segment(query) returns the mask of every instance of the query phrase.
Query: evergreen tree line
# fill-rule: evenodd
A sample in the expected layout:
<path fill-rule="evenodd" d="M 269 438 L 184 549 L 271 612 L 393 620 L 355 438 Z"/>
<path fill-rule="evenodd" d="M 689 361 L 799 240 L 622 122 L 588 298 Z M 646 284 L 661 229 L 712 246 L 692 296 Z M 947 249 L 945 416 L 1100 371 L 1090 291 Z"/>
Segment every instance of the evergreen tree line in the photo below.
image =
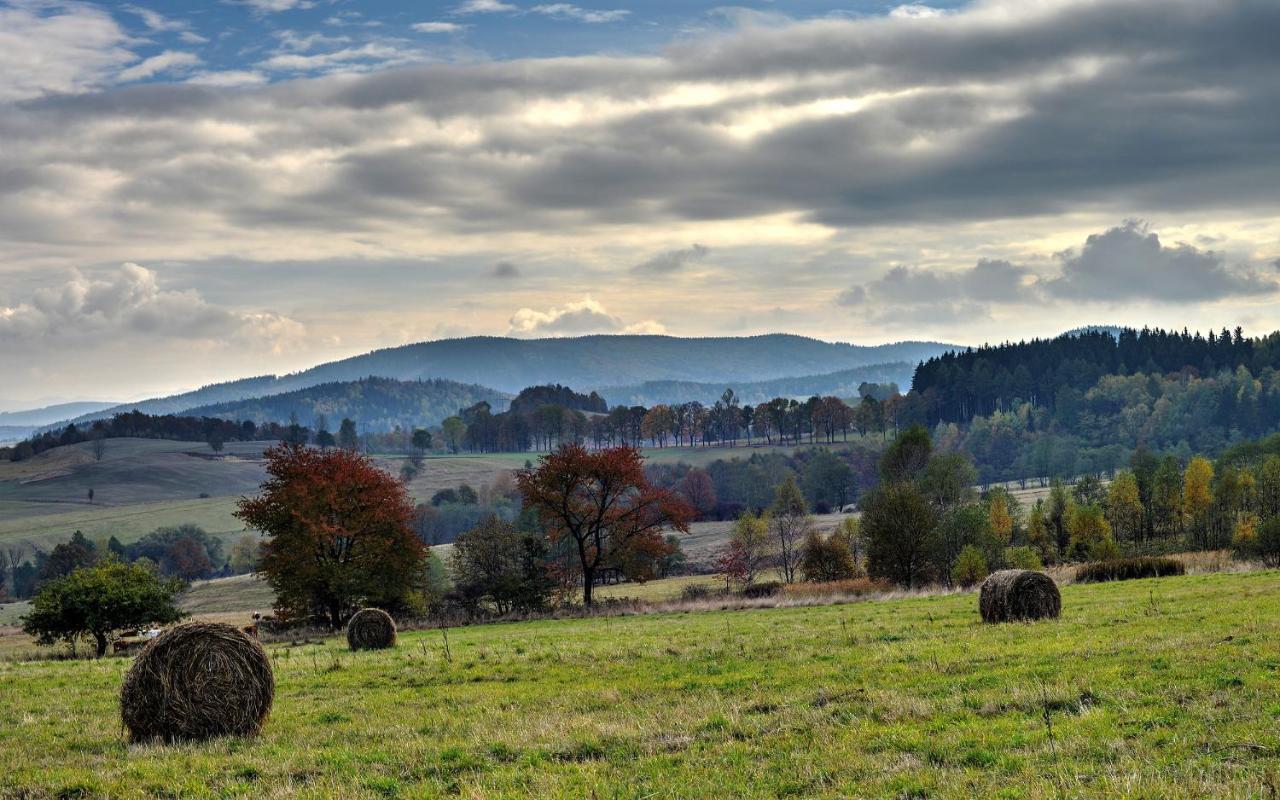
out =
<path fill-rule="evenodd" d="M 940 421 L 964 423 L 975 417 L 1005 410 L 1022 400 L 1055 412 L 1060 401 L 1072 402 L 1081 388 L 1096 385 L 1105 375 L 1158 375 L 1188 371 L 1203 376 L 1244 367 L 1257 377 L 1280 367 L 1280 332 L 1260 338 L 1246 338 L 1242 329 L 1189 333 L 1145 328 L 1140 331 L 1126 327 L 1115 333 L 1090 331 L 1067 334 L 1048 340 L 1037 339 L 948 353 L 924 361 L 916 368 L 912 388 L 921 422 L 932 425 Z"/>

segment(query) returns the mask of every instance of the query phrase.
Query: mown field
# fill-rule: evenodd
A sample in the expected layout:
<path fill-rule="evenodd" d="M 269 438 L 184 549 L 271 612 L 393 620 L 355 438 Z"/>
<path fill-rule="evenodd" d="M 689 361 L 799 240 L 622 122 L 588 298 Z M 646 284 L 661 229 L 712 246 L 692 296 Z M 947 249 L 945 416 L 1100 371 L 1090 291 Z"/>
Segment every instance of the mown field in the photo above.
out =
<path fill-rule="evenodd" d="M 451 629 L 446 652 L 441 631 L 409 632 L 393 652 L 350 654 L 338 642 L 270 648 L 278 684 L 275 710 L 261 738 L 172 746 L 127 746 L 121 735 L 115 697 L 128 661 L 0 663 L 0 797 L 431 797 L 506 798 L 873 797 L 878 798 L 1273 797 L 1280 784 L 1280 571 L 1066 586 L 1061 621 L 993 627 L 980 624 L 972 593 L 834 606 L 533 622 Z"/>

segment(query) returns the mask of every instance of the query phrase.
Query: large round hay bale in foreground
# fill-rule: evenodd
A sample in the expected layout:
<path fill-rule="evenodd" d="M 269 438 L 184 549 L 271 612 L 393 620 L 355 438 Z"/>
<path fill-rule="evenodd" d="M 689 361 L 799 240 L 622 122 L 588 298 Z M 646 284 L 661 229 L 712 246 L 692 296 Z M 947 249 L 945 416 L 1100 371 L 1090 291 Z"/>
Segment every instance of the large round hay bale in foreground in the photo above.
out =
<path fill-rule="evenodd" d="M 374 608 L 367 608 L 359 611 L 350 618 L 346 630 L 347 640 L 351 650 L 384 649 L 393 647 L 397 639 L 397 629 L 393 619 L 385 610 Z"/>
<path fill-rule="evenodd" d="M 1061 595 L 1055 582 L 1046 574 L 1030 570 L 1011 569 L 998 571 L 988 576 L 980 588 L 979 609 L 984 622 L 991 623 L 1059 618 L 1061 610 Z"/>
<path fill-rule="evenodd" d="M 174 627 L 155 638 L 141 652 L 126 675 L 121 692 L 121 715 L 132 742 L 162 741 L 167 742 L 192 741 L 222 736 L 252 736 L 259 731 L 271 710 L 275 687 L 271 664 L 261 644 L 233 626 L 216 623 L 188 623 Z"/>

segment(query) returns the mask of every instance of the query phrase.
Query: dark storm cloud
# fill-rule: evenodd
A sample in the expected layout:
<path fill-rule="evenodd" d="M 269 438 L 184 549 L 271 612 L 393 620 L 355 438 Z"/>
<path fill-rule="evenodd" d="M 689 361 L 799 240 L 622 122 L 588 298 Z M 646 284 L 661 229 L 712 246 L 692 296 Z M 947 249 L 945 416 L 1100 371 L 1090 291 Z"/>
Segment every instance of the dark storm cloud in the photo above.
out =
<path fill-rule="evenodd" d="M 664 224 L 788 214 L 832 227 L 981 220 L 1085 210 L 1115 214 L 1195 209 L 1274 209 L 1280 174 L 1280 73 L 1280 5 L 1271 0 L 1111 0 L 1034 3 L 994 0 L 939 18 L 826 19 L 787 26 L 760 26 L 680 44 L 652 57 L 605 56 L 431 65 L 231 90 L 200 86 L 156 86 L 25 100 L 0 112 L 0 173 L 16 178 L 0 184 L 0 240 L 63 242 L 67 231 L 90 225 L 101 242 L 154 240 L 164 230 L 195 230 L 226 241 L 264 229 L 311 238 L 347 234 L 373 239 L 551 230 L 568 233 L 599 225 L 659 228 Z M 1167 300 L 1205 287 L 1175 281 L 1150 295 Z M 641 272 L 673 271 L 689 261 L 676 256 L 635 267 Z M 1058 285 L 1059 294 L 1090 295 L 1085 273 Z M 1216 291 L 1237 295 L 1252 284 L 1207 278 Z"/>
<path fill-rule="evenodd" d="M 1263 277 L 1250 268 L 1228 266 L 1220 255 L 1185 244 L 1164 247 L 1157 235 L 1140 222 L 1130 222 L 1100 234 L 1090 236 L 1081 250 L 1063 255 L 1061 276 L 1046 282 L 1046 289 L 1053 295 L 1067 299 L 1106 302 L 1145 299 L 1176 303 L 1196 303 L 1236 296 L 1246 296 L 1274 293 L 1280 286 L 1274 277 Z"/>
<path fill-rule="evenodd" d="M 686 265 L 704 259 L 710 252 L 709 248 L 699 244 L 694 244 L 687 248 L 664 252 L 654 256 L 632 267 L 633 272 L 643 274 L 667 274 L 682 270 Z"/>
<path fill-rule="evenodd" d="M 504 280 L 512 280 L 521 276 L 521 272 L 517 265 L 509 261 L 504 260 L 495 264 L 492 270 L 493 277 Z"/>

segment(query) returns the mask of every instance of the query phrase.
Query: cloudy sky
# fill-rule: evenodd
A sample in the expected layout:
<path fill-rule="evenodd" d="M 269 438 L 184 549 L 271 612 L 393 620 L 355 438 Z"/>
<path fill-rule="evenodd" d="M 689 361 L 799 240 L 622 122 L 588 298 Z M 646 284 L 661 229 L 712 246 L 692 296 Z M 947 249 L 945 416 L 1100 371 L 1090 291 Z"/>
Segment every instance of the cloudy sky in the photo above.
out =
<path fill-rule="evenodd" d="M 860 344 L 923 338 L 969 343 L 1052 334 L 1084 323 L 1280 329 L 1280 5 L 1273 0 L 1007 0 L 899 5 L 863 0 L 758 1 L 732 6 L 698 0 L 544 3 L 533 0 L 243 0 L 112 3 L 0 0 L 0 409 L 71 398 L 130 399 L 240 376 L 291 370 L 380 346 L 470 334 L 540 336 L 612 331 L 731 335 L 783 331 Z"/>

